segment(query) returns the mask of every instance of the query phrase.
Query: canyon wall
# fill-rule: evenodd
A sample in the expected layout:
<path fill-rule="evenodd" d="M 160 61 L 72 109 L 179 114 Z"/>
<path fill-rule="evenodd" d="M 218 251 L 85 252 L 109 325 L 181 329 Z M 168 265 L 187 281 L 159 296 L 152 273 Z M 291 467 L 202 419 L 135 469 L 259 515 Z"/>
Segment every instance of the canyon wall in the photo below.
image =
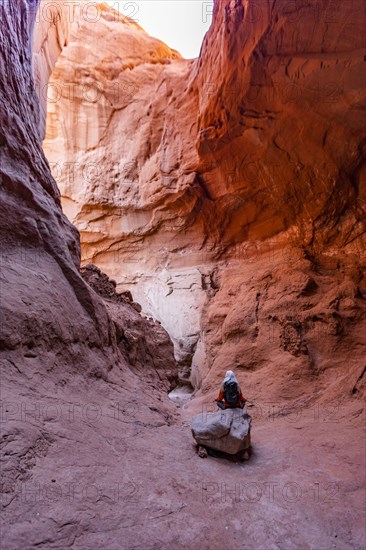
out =
<path fill-rule="evenodd" d="M 64 525 L 70 525 L 64 514 L 75 517 L 77 513 L 60 499 L 54 509 L 55 518 L 51 520 L 46 506 L 43 531 L 31 525 L 35 517 L 35 504 L 40 505 L 40 499 L 24 498 L 24 491 L 43 486 L 51 477 L 66 481 L 65 462 L 70 466 L 72 479 L 79 483 L 87 484 L 87 472 L 77 470 L 80 466 L 79 448 L 81 456 L 104 459 L 109 442 L 100 443 L 108 432 L 119 446 L 128 429 L 117 422 L 114 412 L 134 396 L 149 395 L 136 409 L 137 401 L 129 408 L 135 419 L 145 420 L 149 426 L 161 425 L 159 419 L 166 409 L 166 404 L 158 408 L 161 393 L 174 387 L 177 373 L 171 340 L 161 326 L 142 317 L 132 300 L 115 293 L 113 284 L 97 270 L 92 273 L 113 288 L 107 295 L 100 291 L 99 285 L 80 274 L 80 246 L 79 233 L 62 212 L 59 192 L 42 149 L 42 108 L 39 103 L 41 88 L 36 89 L 32 75 L 32 42 L 38 2 L 2 2 L 0 8 L 1 36 L 0 75 L 0 183 L 0 231 L 1 253 L 0 293 L 1 435 L 2 442 L 0 499 L 2 520 L 2 544 L 7 548 L 29 548 L 39 544 L 64 546 L 63 537 L 75 538 L 75 534 L 64 533 Z M 36 82 L 44 82 L 60 47 L 57 32 L 51 23 L 45 47 L 56 54 L 51 58 L 45 49 L 33 67 L 40 78 Z M 90 425 L 90 410 L 101 412 L 96 425 Z M 154 412 L 149 408 L 155 402 Z"/>
<path fill-rule="evenodd" d="M 265 18 L 255 22 L 250 2 L 216 2 L 214 22 L 197 61 L 188 61 L 101 4 L 99 21 L 63 20 L 56 1 L 35 34 L 35 57 L 32 68 L 31 45 L 38 2 L 3 0 L 0 5 L 0 189 L 1 253 L 0 257 L 1 473 L 0 497 L 3 547 L 12 550 L 35 548 L 156 548 L 236 547 L 239 539 L 252 547 L 364 548 L 363 475 L 364 393 L 365 282 L 363 272 L 364 179 L 361 164 L 361 99 L 357 37 L 363 14 L 355 2 L 351 13 L 343 3 L 335 31 L 332 13 L 321 11 L 315 21 L 334 37 L 333 49 L 342 51 L 328 58 L 327 42 L 302 56 L 294 77 L 285 55 L 284 66 L 269 47 L 276 24 L 276 48 L 288 47 L 286 32 L 298 12 L 280 14 L 281 2 L 266 2 Z M 190 413 L 209 408 L 224 370 L 234 366 L 247 398 L 277 403 L 253 422 L 254 459 L 246 465 L 211 458 L 203 461 L 196 456 L 189 428 Z M 224 87 L 238 81 L 234 69 L 252 72 L 260 90 L 266 92 L 262 79 L 278 60 L 282 78 L 309 78 L 305 68 L 350 83 L 343 102 L 287 105 L 275 96 L 277 123 L 260 122 L 266 111 L 241 111 L 253 95 L 245 87 L 234 93 Z M 175 336 L 182 380 L 190 380 L 200 391 L 179 414 L 166 394 L 177 378 L 172 345 L 162 326 L 144 316 L 126 288 L 128 281 L 146 312 L 160 318 Z M 270 153 L 288 143 L 287 156 L 315 169 L 306 185 L 277 170 Z M 44 129 L 44 84 L 59 54 L 50 95 L 47 152 L 62 192 L 61 196 L 40 145 Z M 61 211 L 61 203 L 81 230 L 84 263 L 92 258 L 118 280 L 119 286 L 91 264 L 80 270 L 80 235 Z M 318 3 L 296 3 L 305 22 Z M 239 470 L 256 479 L 256 495 L 252 483 L 238 487 Z M 251 160 L 261 142 L 265 150 L 257 163 L 241 166 L 241 159 Z M 320 149 L 317 126 L 329 128 Z M 332 161 L 340 170 L 335 181 Z M 205 520 L 210 505 L 211 522 Z"/>
<path fill-rule="evenodd" d="M 51 365 L 61 375 L 79 369 L 85 372 L 103 375 L 117 363 L 117 348 L 112 326 L 103 303 L 83 280 L 79 274 L 80 256 L 79 234 L 61 211 L 60 194 L 42 151 L 40 133 L 42 127 L 41 114 L 31 72 L 31 51 L 34 21 L 37 7 L 24 1 L 18 8 L 11 2 L 3 4 L 1 9 L 3 33 L 2 43 L 1 74 L 6 75 L 1 82 L 1 217 L 2 273 L 1 305 L 3 317 L 1 339 L 2 349 L 7 352 L 8 370 L 15 368 L 12 362 L 47 366 Z"/>
<path fill-rule="evenodd" d="M 38 15 L 35 35 L 33 39 L 38 4 L 23 1 L 18 9 L 10 2 L 2 3 L 1 20 L 3 28 L 1 70 L 4 77 L 1 83 L 1 236 L 2 251 L 1 260 L 2 278 L 1 303 L 3 319 L 0 343 L 10 365 L 11 356 L 18 365 L 23 362 L 54 369 L 61 375 L 79 370 L 85 374 L 104 378 L 115 365 L 120 366 L 121 357 L 118 349 L 114 325 L 103 302 L 80 275 L 80 246 L 79 233 L 62 212 L 58 187 L 50 172 L 41 144 L 42 132 L 45 125 L 45 111 L 42 107 L 42 95 L 58 55 L 66 44 L 70 26 L 66 16 L 65 3 L 61 0 L 53 3 L 41 2 L 40 8 L 47 6 L 47 17 Z M 36 48 L 32 59 L 32 42 Z"/>
<path fill-rule="evenodd" d="M 213 22 L 196 60 L 186 60 L 163 44 L 147 35 L 138 25 L 101 4 L 94 22 L 79 17 L 78 30 L 62 53 L 52 75 L 53 100 L 48 103 L 47 133 L 44 148 L 61 192 L 64 211 L 81 232 L 82 262 L 94 262 L 117 281 L 118 289 L 130 288 L 145 313 L 161 321 L 174 340 L 181 380 L 205 391 L 217 381 L 226 367 L 235 366 L 255 383 L 264 368 L 279 395 L 291 377 L 314 379 L 329 367 L 350 367 L 334 376 L 347 377 L 350 393 L 364 369 L 362 332 L 365 327 L 365 198 L 364 127 L 365 91 L 363 75 L 365 10 L 362 0 L 346 4 L 324 1 L 233 1 L 215 2 Z"/>

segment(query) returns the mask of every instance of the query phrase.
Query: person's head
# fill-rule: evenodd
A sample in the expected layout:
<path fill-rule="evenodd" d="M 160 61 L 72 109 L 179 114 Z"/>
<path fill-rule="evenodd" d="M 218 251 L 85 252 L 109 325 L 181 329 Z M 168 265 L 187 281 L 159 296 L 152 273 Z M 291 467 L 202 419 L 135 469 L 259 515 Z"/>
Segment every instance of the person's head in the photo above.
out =
<path fill-rule="evenodd" d="M 232 370 L 227 370 L 224 378 L 224 382 L 233 381 L 238 382 L 235 375 Z"/>

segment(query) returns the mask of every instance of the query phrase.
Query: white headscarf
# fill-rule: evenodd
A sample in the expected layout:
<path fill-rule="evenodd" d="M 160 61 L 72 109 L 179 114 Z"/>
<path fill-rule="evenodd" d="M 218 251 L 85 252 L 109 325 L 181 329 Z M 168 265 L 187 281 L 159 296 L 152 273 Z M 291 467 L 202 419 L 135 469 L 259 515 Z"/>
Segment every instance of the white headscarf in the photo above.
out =
<path fill-rule="evenodd" d="M 228 382 L 229 381 L 233 381 L 237 383 L 238 385 L 238 381 L 233 371 L 229 370 L 228 370 L 225 375 L 224 379 L 224 383 Z"/>

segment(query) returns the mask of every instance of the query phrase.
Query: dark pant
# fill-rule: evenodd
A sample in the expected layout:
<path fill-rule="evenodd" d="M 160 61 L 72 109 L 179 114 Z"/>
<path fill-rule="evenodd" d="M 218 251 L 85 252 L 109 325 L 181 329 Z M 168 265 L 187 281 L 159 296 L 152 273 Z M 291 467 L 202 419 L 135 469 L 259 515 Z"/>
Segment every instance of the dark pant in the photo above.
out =
<path fill-rule="evenodd" d="M 234 407 L 229 406 L 225 405 L 223 401 L 217 401 L 217 405 L 220 409 L 224 410 L 230 408 L 239 408 L 243 409 L 244 407 L 244 403 L 239 404 Z"/>

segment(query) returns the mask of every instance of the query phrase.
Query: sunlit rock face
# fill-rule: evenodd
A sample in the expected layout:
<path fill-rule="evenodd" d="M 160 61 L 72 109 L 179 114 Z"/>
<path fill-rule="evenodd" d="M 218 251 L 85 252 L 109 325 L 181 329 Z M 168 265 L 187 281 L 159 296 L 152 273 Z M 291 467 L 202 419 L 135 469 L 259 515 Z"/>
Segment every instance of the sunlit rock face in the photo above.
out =
<path fill-rule="evenodd" d="M 116 13 L 101 6 L 99 21 L 91 26 L 81 15 L 77 21 L 77 35 L 70 37 L 70 44 L 58 60 L 49 92 L 56 94 L 54 101 L 50 101 L 45 149 L 63 195 L 63 208 L 88 242 L 84 260 L 93 259 L 119 283 L 129 284 L 135 298 L 143 305 L 145 311 L 162 321 L 165 326 L 174 327 L 171 334 L 180 340 L 178 358 L 189 365 L 199 332 L 199 305 L 203 304 L 205 296 L 201 289 L 201 274 L 195 267 L 197 260 L 187 264 L 185 257 L 190 255 L 188 246 L 194 250 L 193 238 L 183 232 L 199 214 L 202 197 L 191 168 L 184 177 L 175 155 L 174 141 L 181 142 L 180 129 L 173 127 L 176 108 L 172 109 L 171 121 L 164 122 L 167 98 L 186 86 L 187 71 L 192 63 L 182 60 L 179 54 L 161 42 L 148 36 L 136 23 L 122 19 Z M 170 272 L 170 239 L 183 253 L 178 271 Z M 150 253 L 145 255 L 141 249 L 147 234 L 151 235 Z M 103 41 L 110 36 L 111 44 L 96 49 L 94 44 Z M 190 156 L 196 157 L 192 141 Z M 65 82 L 61 78 L 65 69 L 68 73 Z M 165 310 L 158 315 L 157 310 L 165 304 Z M 126 136 L 119 133 L 122 127 L 126 129 Z M 192 115 L 184 106 L 187 119 Z M 178 164 L 172 173 L 171 162 Z M 140 120 L 140 112 L 147 120 Z M 159 227 L 164 235 L 162 243 Z M 161 169 L 165 174 L 162 182 Z"/>
<path fill-rule="evenodd" d="M 329 365 L 335 353 L 339 364 L 352 353 L 352 373 L 361 369 L 362 344 L 357 332 L 363 327 L 366 284 L 362 269 L 365 246 L 365 202 L 366 194 L 363 132 L 365 103 L 363 33 L 365 17 L 363 1 L 338 4 L 321 1 L 242 2 L 215 2 L 213 23 L 204 40 L 199 58 L 190 62 L 144 32 L 138 25 L 100 4 L 94 22 L 80 15 L 53 73 L 44 148 L 61 192 L 64 211 L 81 232 L 83 262 L 92 261 L 117 281 L 120 289 L 129 288 L 146 313 L 161 321 L 174 339 L 176 357 L 180 362 L 182 379 L 204 389 L 230 364 L 256 372 L 269 363 L 302 373 L 305 365 L 314 374 Z M 354 347 L 342 337 L 342 330 L 355 334 Z"/>
<path fill-rule="evenodd" d="M 45 125 L 44 114 L 39 99 L 58 55 L 67 42 L 70 29 L 63 3 L 29 2 L 24 0 L 16 7 L 12 1 L 1 4 L 1 23 L 2 27 L 0 69 L 1 155 L 0 159 L 1 193 L 0 215 L 1 219 L 1 359 L 5 365 L 3 381 L 16 387 L 20 377 L 15 372 L 27 378 L 42 376 L 52 370 L 51 381 L 65 381 L 74 373 L 105 379 L 121 376 L 120 368 L 128 363 L 121 354 L 116 336 L 116 324 L 109 315 L 103 301 L 80 276 L 80 245 L 79 234 L 62 211 L 59 191 L 51 173 L 41 145 L 42 129 Z M 49 8 L 47 20 L 39 16 L 45 6 Z M 156 340 L 163 340 L 161 327 L 157 327 Z M 32 62 L 32 44 L 36 50 Z M 166 358 L 171 355 L 166 345 Z M 151 328 L 153 341 L 155 328 Z"/>
<path fill-rule="evenodd" d="M 63 48 L 67 45 L 73 20 L 77 5 L 76 3 L 59 0 L 52 2 L 45 0 L 40 0 L 36 17 L 35 30 L 32 47 L 33 65 L 33 75 L 39 103 L 40 113 L 40 125 L 39 129 L 42 140 L 44 139 L 47 104 L 47 88 L 50 77 L 56 62 Z"/>

